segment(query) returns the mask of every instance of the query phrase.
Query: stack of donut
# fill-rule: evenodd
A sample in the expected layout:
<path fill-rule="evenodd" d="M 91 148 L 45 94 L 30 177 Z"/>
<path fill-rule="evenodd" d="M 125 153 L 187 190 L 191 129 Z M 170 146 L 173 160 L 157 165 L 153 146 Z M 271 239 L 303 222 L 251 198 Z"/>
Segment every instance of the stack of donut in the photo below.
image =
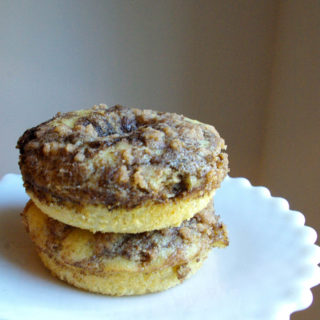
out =
<path fill-rule="evenodd" d="M 200 267 L 212 247 L 224 247 L 229 244 L 225 228 L 213 210 L 213 195 L 228 172 L 228 163 L 224 141 L 213 127 L 185 117 L 181 115 L 116 106 L 109 108 L 105 105 L 98 105 L 90 109 L 58 114 L 54 118 L 26 131 L 19 140 L 17 146 L 20 150 L 20 167 L 26 190 L 31 199 L 26 206 L 22 216 L 27 229 L 45 266 L 57 277 L 79 288 L 108 295 L 133 295 L 164 290 L 178 284 L 191 275 Z"/>

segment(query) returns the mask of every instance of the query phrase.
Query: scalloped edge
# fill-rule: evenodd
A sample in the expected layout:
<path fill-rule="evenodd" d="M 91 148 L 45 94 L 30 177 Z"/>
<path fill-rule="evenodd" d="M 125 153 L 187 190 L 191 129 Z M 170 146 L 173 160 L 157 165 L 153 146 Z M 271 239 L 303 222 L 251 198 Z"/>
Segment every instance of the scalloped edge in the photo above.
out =
<path fill-rule="evenodd" d="M 309 262 L 307 276 L 306 274 L 301 281 L 296 293 L 287 301 L 278 307 L 276 319 L 290 319 L 290 315 L 295 312 L 304 310 L 311 306 L 313 299 L 313 295 L 311 289 L 312 288 L 320 284 L 320 247 L 314 243 L 317 241 L 317 234 L 316 230 L 309 226 L 305 225 L 306 218 L 302 212 L 290 209 L 289 203 L 285 198 L 272 196 L 272 194 L 268 188 L 264 186 L 254 186 L 247 178 L 241 177 L 231 177 L 228 175 L 222 183 L 229 183 L 232 181 L 244 188 L 251 189 L 262 197 L 274 200 L 281 211 L 285 212 L 290 220 L 291 225 L 296 227 L 302 233 L 304 233 L 304 244 L 305 250 L 314 251 L 308 255 Z"/>
<path fill-rule="evenodd" d="M 21 174 L 9 173 L 7 174 L 6 174 L 0 178 L 0 184 L 4 183 L 8 183 L 7 182 L 12 180 L 13 179 L 18 180 L 18 179 L 22 181 L 22 177 Z"/>
<path fill-rule="evenodd" d="M 305 250 L 311 251 L 308 256 L 309 265 L 307 265 L 305 273 L 307 274 L 300 282 L 296 292 L 285 302 L 278 306 L 276 318 L 280 320 L 289 319 L 291 314 L 295 312 L 307 309 L 313 303 L 313 295 L 311 289 L 312 288 L 320 284 L 320 247 L 315 244 L 317 238 L 317 234 L 316 230 L 309 226 L 305 225 L 305 216 L 300 211 L 291 210 L 288 201 L 281 197 L 277 197 L 273 196 L 268 188 L 264 186 L 253 186 L 247 178 L 241 177 L 231 177 L 228 175 L 223 182 L 223 184 L 234 183 L 232 184 L 237 184 L 243 188 L 250 189 L 261 197 L 274 200 L 278 208 L 287 213 L 288 218 L 293 226 L 295 225 L 304 235 L 304 244 Z M 0 178 L 0 189 L 3 183 L 12 183 L 12 180 L 22 182 L 21 174 L 9 173 Z"/>

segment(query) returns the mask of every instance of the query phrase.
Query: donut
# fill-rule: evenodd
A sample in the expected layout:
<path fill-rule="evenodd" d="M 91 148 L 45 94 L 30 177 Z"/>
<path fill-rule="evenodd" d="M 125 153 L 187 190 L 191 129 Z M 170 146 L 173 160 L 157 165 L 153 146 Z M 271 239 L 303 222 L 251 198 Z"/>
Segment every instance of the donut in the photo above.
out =
<path fill-rule="evenodd" d="M 176 114 L 116 106 L 110 108 L 101 104 L 92 108 L 62 114 L 58 113 L 55 117 L 25 132 L 18 141 L 17 147 L 20 151 L 19 163 L 26 191 L 38 208 L 52 218 L 72 226 L 96 232 L 137 233 L 180 226 L 183 221 L 191 218 L 207 206 L 228 171 L 228 160 L 224 141 L 214 127 Z"/>
<path fill-rule="evenodd" d="M 159 291 L 172 287 L 182 282 L 199 269 L 212 247 L 222 248 L 228 245 L 228 239 L 225 227 L 219 217 L 215 215 L 212 202 L 205 208 L 189 220 L 183 222 L 180 226 L 140 233 L 95 233 L 65 224 L 49 217 L 45 214 L 30 200 L 22 213 L 24 223 L 31 238 L 35 244 L 40 257 L 46 267 L 57 277 L 79 288 L 94 292 L 116 296 L 141 294 Z"/>

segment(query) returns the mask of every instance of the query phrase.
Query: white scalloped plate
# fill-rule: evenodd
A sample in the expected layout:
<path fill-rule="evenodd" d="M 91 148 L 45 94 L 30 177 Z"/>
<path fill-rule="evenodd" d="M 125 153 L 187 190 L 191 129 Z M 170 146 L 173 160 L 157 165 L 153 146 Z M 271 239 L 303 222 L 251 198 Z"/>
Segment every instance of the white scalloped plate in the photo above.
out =
<path fill-rule="evenodd" d="M 320 283 L 320 270 L 317 265 L 320 261 L 320 248 L 315 245 L 316 233 L 312 228 L 304 226 L 304 217 L 301 213 L 289 210 L 289 206 L 286 200 L 272 197 L 265 187 L 254 187 L 244 178 L 227 178 L 215 197 L 215 206 L 228 228 L 231 245 L 226 249 L 215 249 L 198 273 L 181 285 L 161 293 L 142 296 L 115 298 L 88 293 L 69 286 L 53 278 L 40 262 L 20 220 L 19 214 L 27 200 L 19 175 L 8 174 L 0 182 L 0 319 L 75 319 L 206 319 L 229 320 L 239 319 L 284 320 L 289 319 L 291 313 L 308 307 L 312 301 L 312 294 L 310 288 Z"/>

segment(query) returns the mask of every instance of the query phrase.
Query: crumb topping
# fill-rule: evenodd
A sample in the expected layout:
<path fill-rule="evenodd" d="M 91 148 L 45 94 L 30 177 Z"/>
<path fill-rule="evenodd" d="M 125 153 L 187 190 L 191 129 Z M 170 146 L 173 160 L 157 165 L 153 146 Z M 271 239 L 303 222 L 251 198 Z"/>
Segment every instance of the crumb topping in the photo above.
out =
<path fill-rule="evenodd" d="M 26 189 L 34 193 L 40 200 L 48 203 L 53 202 L 64 205 L 102 204 L 111 209 L 120 207 L 132 208 L 146 201 L 165 202 L 176 197 L 185 197 L 197 192 L 206 193 L 218 187 L 228 171 L 228 164 L 224 141 L 213 127 L 187 118 L 181 115 L 116 106 L 109 108 L 103 104 L 90 109 L 58 114 L 52 119 L 26 131 L 19 140 L 17 146 L 20 150 L 20 166 Z"/>
<path fill-rule="evenodd" d="M 70 226 L 43 215 L 46 220 L 45 225 L 45 230 L 46 237 L 44 250 L 50 255 L 57 257 L 71 264 L 75 264 L 79 267 L 86 268 L 93 265 L 95 269 L 99 270 L 106 260 L 121 257 L 142 265 L 147 265 L 160 258 L 167 260 L 175 265 L 184 261 L 188 261 L 190 248 L 195 247 L 194 255 L 203 250 L 207 250 L 211 247 L 224 247 L 228 245 L 228 240 L 225 228 L 217 215 L 215 215 L 212 203 L 209 206 L 198 213 L 192 219 L 183 222 L 180 226 L 136 234 L 116 233 L 104 233 L 98 232 L 94 234 L 88 231 L 81 230 L 81 235 L 77 239 L 77 235 L 80 229 Z M 27 228 L 33 216 L 28 217 L 27 208 L 23 215 Z M 72 249 L 68 248 L 70 240 L 72 238 Z M 64 257 L 64 252 L 71 252 L 68 256 Z"/>

